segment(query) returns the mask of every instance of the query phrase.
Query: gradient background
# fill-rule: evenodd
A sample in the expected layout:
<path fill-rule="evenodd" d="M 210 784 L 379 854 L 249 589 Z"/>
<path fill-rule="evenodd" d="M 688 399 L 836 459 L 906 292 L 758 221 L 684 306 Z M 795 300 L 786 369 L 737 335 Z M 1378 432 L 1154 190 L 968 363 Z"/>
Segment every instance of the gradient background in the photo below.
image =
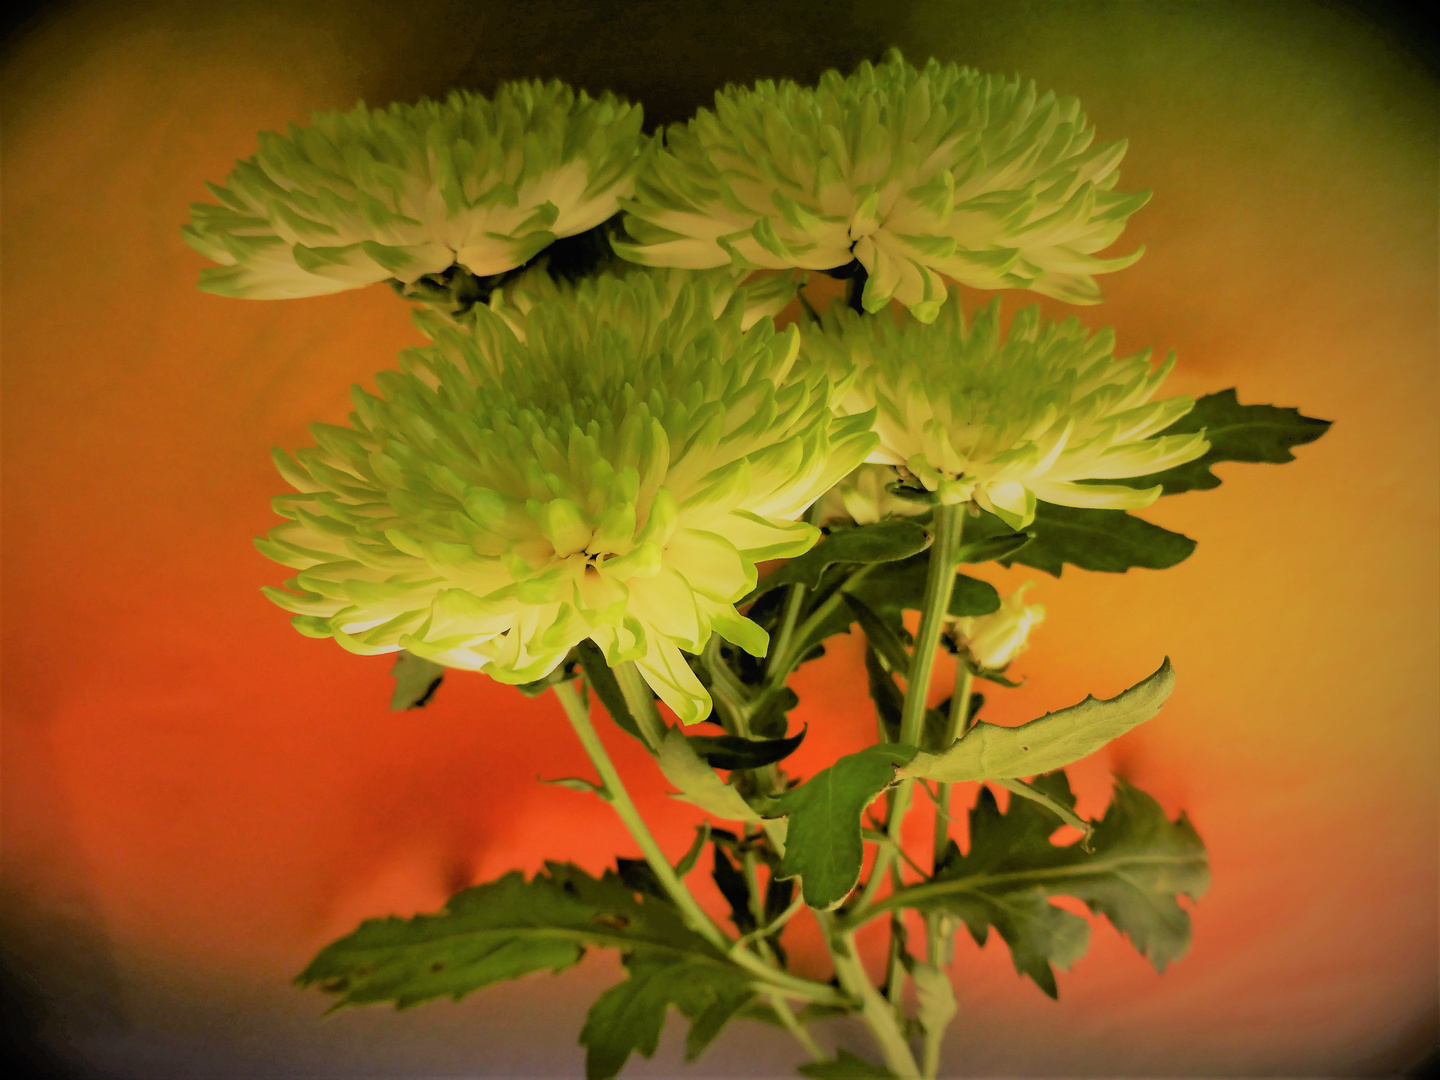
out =
<path fill-rule="evenodd" d="M 1051 615 L 1020 664 L 1026 688 L 996 695 L 990 718 L 1016 722 L 1093 692 L 1108 696 L 1173 656 L 1180 686 L 1162 716 L 1076 770 L 1083 812 L 1100 812 L 1112 768 L 1192 817 L 1213 853 L 1214 890 L 1196 907 L 1193 952 L 1161 977 L 1103 922 L 1054 1003 L 1016 975 L 1004 948 L 960 942 L 956 967 L 961 1012 L 946 1049 L 954 1075 L 1359 1075 L 1391 1072 L 1421 1058 L 1437 1039 L 1437 646 L 1436 83 L 1394 40 L 1345 8 L 1309 3 L 717 4 L 429 3 L 86 4 L 59 9 L 10 44 L 4 76 L 4 943 L 37 1030 L 81 1072 L 124 1077 L 579 1076 L 577 1034 L 590 999 L 619 975 L 611 957 L 400 1015 L 379 1007 L 319 1021 L 326 999 L 287 984 L 318 947 L 367 916 L 435 908 L 455 888 L 554 856 L 597 870 L 628 841 L 601 806 L 533 779 L 587 771 L 556 704 L 457 673 L 424 712 L 389 714 L 389 663 L 300 637 L 258 591 L 284 575 L 249 546 L 272 523 L 270 447 L 306 445 L 309 420 L 344 421 L 348 392 L 419 337 L 384 287 L 288 303 L 219 300 L 194 289 L 202 260 L 179 241 L 188 206 L 254 147 L 256 133 L 329 109 L 540 75 L 631 95 L 659 120 L 681 119 L 726 80 L 815 75 L 899 44 L 913 60 L 932 53 L 1079 95 L 1104 138 L 1130 138 L 1121 187 L 1156 191 L 1121 243 L 1150 245 L 1138 267 L 1103 279 L 1108 304 L 1078 312 L 1090 326 L 1116 325 L 1121 347 L 1180 351 L 1170 390 L 1198 394 L 1238 384 L 1242 401 L 1293 404 L 1336 425 L 1289 466 L 1222 466 L 1223 488 L 1166 500 L 1146 516 L 1201 540 L 1193 558 L 1165 574 L 990 574 L 1003 587 L 1030 575 Z M 801 674 L 802 773 L 868 739 L 872 729 L 853 643 Z M 687 1076 L 785 1075 L 800 1056 L 781 1031 L 735 1026 Z M 609 740 L 669 851 L 684 848 L 696 815 L 669 800 L 633 742 Z M 631 1060 L 631 1075 L 676 1075 L 682 1024 L 672 1023 L 655 1061 Z M 821 1040 L 869 1054 L 861 1028 L 834 1022 Z M 816 940 L 796 934 L 801 967 L 819 971 Z"/>

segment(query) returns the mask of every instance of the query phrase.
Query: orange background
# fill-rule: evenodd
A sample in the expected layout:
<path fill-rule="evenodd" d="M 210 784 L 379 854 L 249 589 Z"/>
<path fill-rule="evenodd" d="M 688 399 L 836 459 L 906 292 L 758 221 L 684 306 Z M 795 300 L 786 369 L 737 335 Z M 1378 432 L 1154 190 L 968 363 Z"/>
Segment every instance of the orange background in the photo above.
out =
<path fill-rule="evenodd" d="M 1028 684 L 993 696 L 992 720 L 1019 721 L 1093 692 L 1106 697 L 1173 657 L 1180 685 L 1162 716 L 1076 770 L 1082 811 L 1100 812 L 1111 767 L 1193 819 L 1212 851 L 1214 888 L 1196 907 L 1192 953 L 1160 977 L 1102 921 L 1054 1004 L 1016 975 L 1001 946 L 957 948 L 960 1014 L 946 1050 L 954 1074 L 1369 1074 L 1421 1057 L 1437 1036 L 1437 460 L 1435 83 L 1370 25 L 1330 5 L 1215 3 L 712 5 L 704 16 L 667 3 L 433 3 L 80 5 L 65 9 L 11 46 L 4 84 L 4 939 L 10 962 L 36 994 L 46 1035 L 63 1050 L 118 1076 L 578 1075 L 583 1010 L 619 973 L 610 957 L 403 1014 L 375 1008 L 318 1021 L 325 999 L 286 984 L 317 948 L 366 916 L 434 908 L 457 886 L 557 857 L 597 870 L 628 842 L 600 804 L 533 780 L 589 771 L 555 704 L 457 673 L 424 712 L 389 714 L 389 663 L 300 637 L 258 591 L 284 574 L 249 546 L 272 523 L 270 447 L 305 445 L 309 420 L 344 421 L 349 383 L 366 382 L 418 336 L 385 288 L 288 303 L 224 301 L 194 289 L 201 260 L 178 239 L 188 206 L 268 129 L 326 109 L 552 74 L 643 100 L 651 117 L 682 118 L 727 79 L 815 75 L 897 44 L 1080 95 L 1103 139 L 1130 138 L 1121 187 L 1156 190 L 1121 242 L 1150 247 L 1137 267 L 1102 280 L 1109 303 L 1078 312 L 1090 326 L 1116 325 L 1121 347 L 1180 351 L 1171 391 L 1199 394 L 1238 384 L 1242 401 L 1293 404 L 1336 425 L 1290 466 L 1221 466 L 1222 488 L 1166 500 L 1146 515 L 1201 541 L 1194 557 L 1164 574 L 990 573 L 1001 587 L 1031 576 L 1051 614 L 1018 666 Z M 852 644 L 798 677 L 810 736 L 795 765 L 806 774 L 873 731 Z M 692 1075 L 785 1075 L 800 1056 L 783 1033 L 753 1025 L 726 1033 Z M 697 815 L 670 800 L 633 742 L 608 740 L 668 851 L 683 850 Z M 631 1074 L 672 1075 L 680 1066 L 677 1022 L 653 1062 L 631 1061 Z M 870 1052 L 858 1026 L 826 1026 L 824 1043 Z M 797 934 L 802 967 L 820 970 L 813 937 Z"/>

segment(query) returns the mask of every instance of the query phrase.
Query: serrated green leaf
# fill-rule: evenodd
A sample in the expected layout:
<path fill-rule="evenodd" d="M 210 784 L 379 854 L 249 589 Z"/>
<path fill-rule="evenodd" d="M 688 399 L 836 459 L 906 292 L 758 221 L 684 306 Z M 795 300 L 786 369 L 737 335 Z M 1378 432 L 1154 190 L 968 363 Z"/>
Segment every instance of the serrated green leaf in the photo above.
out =
<path fill-rule="evenodd" d="M 627 961 L 627 979 L 604 992 L 589 1011 L 579 1041 L 586 1046 L 586 1080 L 609 1080 L 620 1072 L 632 1051 L 649 1058 L 656 1050 L 669 1006 L 674 1005 L 693 1022 L 687 1045 L 687 1059 L 693 1058 L 710 1042 L 734 1013 L 748 1003 L 753 994 L 748 977 L 739 968 L 722 969 L 640 951 Z"/>
<path fill-rule="evenodd" d="M 996 560 L 1006 567 L 1019 563 L 1059 577 L 1067 564 L 1090 571 L 1120 573 L 1132 568 L 1163 569 L 1177 564 L 1193 553 L 1197 542 L 1122 511 L 1066 507 L 1041 502 L 1029 530 L 1036 537 L 1031 542 Z M 966 536 L 977 535 L 977 543 L 987 536 L 1010 536 L 1009 527 L 992 515 L 982 513 L 978 519 L 966 522 Z"/>
<path fill-rule="evenodd" d="M 904 770 L 918 777 L 949 783 L 1030 776 L 1057 769 L 1083 758 L 1157 714 L 1175 684 L 1173 670 L 1167 658 L 1155 673 L 1113 698 L 1100 700 L 1088 695 L 1082 702 L 1013 728 L 979 722 L 947 750 L 937 753 L 919 752 Z"/>
<path fill-rule="evenodd" d="M 528 882 L 519 871 L 457 893 L 439 913 L 366 920 L 358 929 L 323 948 L 296 980 L 301 987 L 315 984 L 338 997 L 334 1008 L 392 1000 L 401 1009 L 441 996 L 458 999 L 484 986 L 543 970 L 561 971 L 577 962 L 587 945 L 611 946 L 626 951 L 642 948 L 726 970 L 732 965 L 704 939 L 686 927 L 673 907 L 648 899 L 637 899 L 633 890 L 611 871 L 596 879 L 570 864 L 551 863 Z"/>
<path fill-rule="evenodd" d="M 1291 448 L 1312 442 L 1326 433 L 1332 422 L 1304 416 L 1297 409 L 1265 405 L 1239 405 L 1235 388 L 1231 388 L 1198 399 L 1190 412 L 1162 432 L 1161 436 L 1188 434 L 1204 429 L 1211 448 L 1198 459 L 1162 472 L 1107 482 L 1143 488 L 1161 484 L 1166 495 L 1192 490 L 1208 490 L 1219 486 L 1221 481 L 1210 469 L 1217 462 L 1284 463 L 1295 460 Z"/>
<path fill-rule="evenodd" d="M 662 741 L 657 757 L 657 762 L 666 779 L 680 791 L 674 797 L 694 804 L 723 819 L 745 821 L 758 821 L 759 817 L 735 788 L 725 783 L 691 746 L 690 741 L 678 728 L 670 728 Z"/>
<path fill-rule="evenodd" d="M 905 558 L 925 549 L 931 541 L 931 535 L 921 526 L 905 519 L 892 519 L 868 525 L 833 530 L 808 552 L 785 563 L 763 579 L 741 603 L 751 602 L 770 590 L 789 584 L 802 584 L 812 588 L 819 584 L 822 575 L 831 565 L 882 563 Z"/>
<path fill-rule="evenodd" d="M 587 639 L 575 646 L 575 653 L 586 680 L 614 722 L 626 732 L 644 744 L 645 740 L 629 709 L 615 676 L 605 661 L 603 653 L 593 642 Z"/>
<path fill-rule="evenodd" d="M 774 809 L 788 818 L 785 854 L 776 875 L 782 878 L 800 877 L 802 894 L 809 907 L 828 910 L 841 903 L 858 881 L 863 859 L 860 818 L 866 806 L 896 779 L 896 769 L 908 763 L 915 754 L 915 748 L 877 744 L 845 756 L 804 783 L 774 799 Z"/>
<path fill-rule="evenodd" d="M 446 670 L 443 666 L 406 651 L 400 651 L 390 672 L 395 681 L 391 704 L 391 711 L 400 711 L 423 707 L 432 699 L 443 679 Z"/>
<path fill-rule="evenodd" d="M 1198 899 L 1208 887 L 1208 862 L 1203 843 L 1183 815 L 1172 823 L 1153 799 L 1118 778 L 1112 802 L 1094 831 L 1092 851 L 1050 843 L 1057 824 L 1052 813 L 1033 802 L 1014 798 L 1003 815 L 991 790 L 982 787 L 970 816 L 971 851 L 962 856 L 953 841 L 934 881 L 899 890 L 885 904 L 928 912 L 942 911 L 959 917 L 982 946 L 992 925 L 1010 947 L 1017 971 L 1034 979 L 1052 997 L 1057 994 L 1052 967 L 1066 968 L 1082 956 L 1089 942 L 1086 921 L 1049 903 L 1048 896 L 1064 894 L 1082 899 L 1092 911 L 1106 916 L 1159 971 L 1184 954 L 1190 942 L 1190 917 L 1178 903 L 1179 893 Z M 1035 778 L 1034 787 L 1073 812 L 1074 796 L 1062 771 Z"/>
<path fill-rule="evenodd" d="M 801 1075 L 818 1080 L 896 1080 L 896 1074 L 881 1066 L 874 1065 L 843 1049 L 839 1049 L 835 1058 L 826 1061 L 806 1063 L 798 1066 L 797 1070 Z"/>
<path fill-rule="evenodd" d="M 749 739 L 733 735 L 711 736 L 685 736 L 691 747 L 712 769 L 754 769 L 779 762 L 794 752 L 802 742 L 808 729 L 803 730 L 793 737 L 773 739 Z"/>

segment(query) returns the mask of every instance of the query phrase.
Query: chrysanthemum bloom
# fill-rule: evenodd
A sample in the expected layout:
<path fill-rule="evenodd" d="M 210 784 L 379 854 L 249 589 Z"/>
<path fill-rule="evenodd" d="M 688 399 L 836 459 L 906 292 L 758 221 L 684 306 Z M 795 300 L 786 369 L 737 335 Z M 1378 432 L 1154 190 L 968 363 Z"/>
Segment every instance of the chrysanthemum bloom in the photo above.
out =
<path fill-rule="evenodd" d="M 663 308 L 668 311 L 687 284 L 703 281 L 708 288 L 714 317 L 719 318 L 744 284 L 741 330 L 749 330 L 760 318 L 777 316 L 796 296 L 801 281 L 794 272 L 755 276 L 746 268 L 730 266 L 697 272 L 672 268 L 658 269 L 617 261 L 608 268 L 610 275 L 626 279 L 650 278 Z M 537 265 L 497 288 L 489 300 L 489 306 L 506 321 L 519 338 L 525 338 L 524 326 L 527 314 L 538 303 L 553 301 L 591 287 L 589 278 L 572 283 L 552 276 L 544 265 Z"/>
<path fill-rule="evenodd" d="M 543 678 L 585 637 L 596 641 L 612 664 L 634 659 L 652 688 L 688 723 L 705 717 L 711 702 L 679 651 L 698 652 L 712 633 L 763 656 L 767 634 L 733 607 L 756 583 L 756 561 L 798 555 L 814 543 L 819 531 L 794 517 L 875 447 L 870 415 L 837 418 L 830 408 L 831 385 L 816 366 L 797 366 L 798 331 L 777 333 L 768 319 L 742 332 L 743 291 L 716 320 L 706 283 L 688 284 L 664 304 L 652 280 L 603 277 L 557 302 L 536 304 L 527 315 L 524 342 L 490 309 L 476 308 L 474 333 L 432 319 L 436 344 L 402 354 L 402 372 L 381 372 L 378 398 L 357 389 L 350 427 L 315 426 L 318 448 L 276 456 L 283 475 L 302 493 L 277 499 L 277 510 L 291 519 L 258 543 L 267 555 L 302 572 L 269 598 L 296 614 L 297 629 L 365 654 L 405 649 L 449 667 L 483 670 L 502 682 L 521 683 Z"/>
<path fill-rule="evenodd" d="M 994 670 L 1004 668 L 1027 647 L 1030 630 L 1045 618 L 1044 605 L 1025 604 L 1024 595 L 1035 584 L 1027 580 L 1002 601 L 999 610 L 988 615 L 956 618 L 948 621 L 958 646 L 965 651 L 973 662 L 982 668 Z"/>
<path fill-rule="evenodd" d="M 868 460 L 895 466 L 946 503 L 976 502 L 1018 530 L 1033 520 L 1037 500 L 1076 507 L 1137 508 L 1153 502 L 1163 490 L 1088 482 L 1148 475 L 1194 459 L 1209 449 L 1203 433 L 1156 436 L 1193 407 L 1193 398 L 1180 396 L 1150 401 L 1175 362 L 1173 354 L 1152 371 L 1148 350 L 1122 359 L 1113 358 L 1113 330 L 1091 334 L 1073 317 L 1058 323 L 1041 321 L 1037 306 L 1019 311 L 1002 337 L 998 298 L 967 323 L 957 298 L 928 326 L 912 318 L 865 317 L 843 308 L 827 310 L 821 327 L 805 334 L 808 357 L 835 372 L 859 372 L 839 407 L 854 414 L 878 408 L 875 426 L 881 444 Z"/>
<path fill-rule="evenodd" d="M 858 525 L 872 524 L 892 516 L 914 516 L 925 512 L 928 508 L 924 503 L 892 494 L 886 489 L 899 478 L 896 470 L 889 465 L 864 464 L 845 477 L 820 500 L 819 524 L 848 519 Z"/>
<path fill-rule="evenodd" d="M 717 93 L 714 108 L 666 131 L 666 145 L 641 172 L 634 199 L 622 200 L 632 244 L 615 245 L 622 256 L 644 264 L 704 268 L 725 265 L 834 269 L 858 260 L 868 274 L 862 299 L 865 311 L 876 312 L 895 297 L 923 321 L 932 320 L 947 295 L 939 274 L 980 289 L 1025 288 L 1073 303 L 1096 303 L 1101 297 L 1092 275 L 1127 267 L 1141 252 L 1108 259 L 1095 255 L 1118 238 L 1128 217 L 1148 199 L 1148 192 L 1130 195 L 1113 191 L 1125 142 L 1092 147 L 1094 133 L 1075 99 L 1037 96 L 1035 85 L 933 61 L 918 71 L 892 50 L 878 67 L 864 62 L 848 79 L 830 70 L 813 89 L 783 80 Z"/>
<path fill-rule="evenodd" d="M 225 187 L 210 186 L 221 205 L 194 204 L 191 224 L 181 230 L 188 244 L 221 265 L 202 271 L 201 288 L 224 296 L 267 299 L 320 295 L 393 279 L 408 283 L 458 264 L 478 276 L 495 275 L 523 264 L 557 239 L 590 229 L 614 214 L 620 197 L 630 194 L 646 146 L 640 109 L 607 94 L 596 100 L 559 82 L 502 83 L 493 99 L 458 90 L 444 101 L 316 114 L 307 128 L 292 126 L 287 136 L 262 132 L 257 156 L 237 164 Z"/>

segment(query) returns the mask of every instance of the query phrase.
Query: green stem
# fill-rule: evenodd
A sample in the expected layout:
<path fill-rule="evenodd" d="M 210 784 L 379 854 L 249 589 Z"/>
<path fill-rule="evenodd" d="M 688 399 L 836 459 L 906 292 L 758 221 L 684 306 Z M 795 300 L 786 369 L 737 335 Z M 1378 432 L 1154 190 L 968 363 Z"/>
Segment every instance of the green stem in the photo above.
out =
<path fill-rule="evenodd" d="M 871 872 L 852 910 L 862 912 L 871 906 L 882 882 L 887 877 L 891 867 L 897 857 L 903 820 L 909 808 L 914 784 L 913 778 L 907 777 L 893 791 L 893 799 L 885 830 L 886 842 L 878 846 Z"/>
<path fill-rule="evenodd" d="M 860 962 L 852 932 L 835 934 L 833 921 L 828 913 L 816 912 L 829 944 L 837 977 L 842 987 L 861 1002 L 861 1013 L 877 1041 L 887 1068 L 898 1077 L 910 1080 L 919 1076 L 919 1069 L 890 1004 L 871 983 Z"/>
<path fill-rule="evenodd" d="M 766 997 L 782 1023 L 811 1056 L 812 1060 L 819 1062 L 825 1060 L 829 1057 L 818 1045 L 808 1031 L 798 1020 L 783 997 L 777 992 L 767 991 Z"/>
<path fill-rule="evenodd" d="M 667 726 L 660 715 L 655 699 L 633 660 L 613 666 L 612 670 L 632 715 L 652 752 L 657 752 L 665 735 Z"/>
<path fill-rule="evenodd" d="M 845 999 L 828 986 L 782 972 L 768 966 L 758 957 L 743 949 L 732 949 L 734 944 L 705 913 L 668 861 L 631 799 L 620 776 L 590 721 L 588 710 L 571 683 L 562 681 L 553 688 L 578 738 L 599 774 L 607 798 L 639 846 L 648 864 L 680 912 L 685 923 L 723 954 L 777 991 L 793 997 L 825 1003 L 843 1004 Z"/>
<path fill-rule="evenodd" d="M 775 678 L 783 659 L 788 653 L 791 640 L 799 614 L 802 609 L 807 586 L 800 582 L 789 585 L 781 622 L 771 649 L 766 674 L 769 679 Z"/>
<path fill-rule="evenodd" d="M 918 746 L 923 728 L 928 691 L 944 619 L 947 615 L 955 578 L 954 556 L 962 536 L 965 505 L 940 503 L 934 511 L 934 540 L 931 550 L 920 625 L 915 639 L 902 714 L 899 743 L 906 746 Z"/>
<path fill-rule="evenodd" d="M 969 715 L 973 684 L 973 676 L 963 656 L 957 658 L 955 683 L 945 729 L 941 743 L 937 750 L 943 752 L 956 740 Z M 950 785 L 942 782 L 937 784 L 932 847 L 932 873 L 938 871 L 944 858 L 949 837 L 948 830 Z"/>

